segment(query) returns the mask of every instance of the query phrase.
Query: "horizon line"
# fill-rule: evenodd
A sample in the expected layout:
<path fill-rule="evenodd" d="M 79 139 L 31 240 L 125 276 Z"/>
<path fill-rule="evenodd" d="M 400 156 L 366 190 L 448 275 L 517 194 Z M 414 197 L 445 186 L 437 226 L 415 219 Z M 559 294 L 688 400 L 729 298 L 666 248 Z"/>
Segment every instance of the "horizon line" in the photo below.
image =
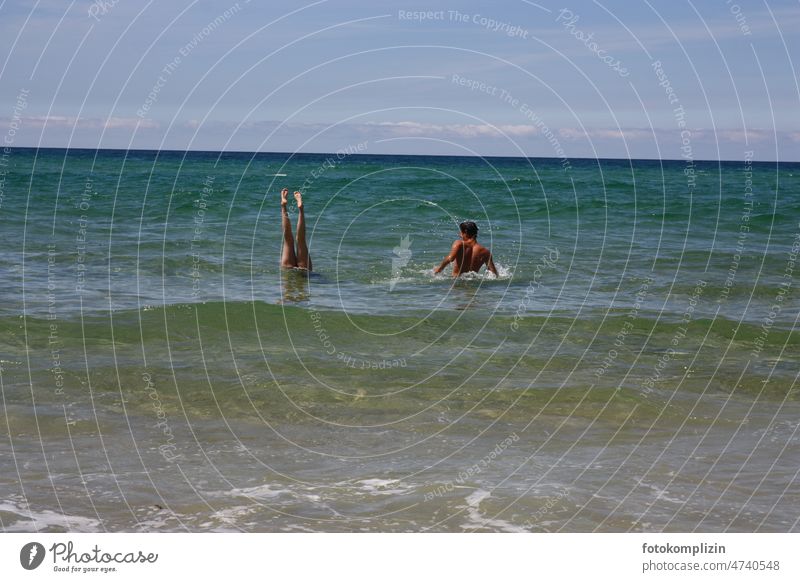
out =
<path fill-rule="evenodd" d="M 723 163 L 742 162 L 744 159 L 696 159 L 674 158 L 573 157 L 494 155 L 424 154 L 360 153 L 347 153 L 345 157 L 374 157 L 379 156 L 432 157 L 475 158 L 480 159 L 485 158 L 531 160 L 532 159 L 558 161 L 562 164 L 564 160 L 587 161 L 641 161 L 664 162 L 709 163 Z M 191 153 L 220 154 L 283 155 L 289 156 L 304 155 L 316 155 L 321 156 L 336 155 L 340 152 L 290 152 L 239 150 L 169 149 L 137 148 L 108 148 L 45 146 L 6 146 L 8 150 L 57 150 L 66 151 L 75 150 L 123 152 L 176 153 L 180 154 Z M 800 160 L 751 160 L 750 163 L 765 164 L 798 164 Z"/>

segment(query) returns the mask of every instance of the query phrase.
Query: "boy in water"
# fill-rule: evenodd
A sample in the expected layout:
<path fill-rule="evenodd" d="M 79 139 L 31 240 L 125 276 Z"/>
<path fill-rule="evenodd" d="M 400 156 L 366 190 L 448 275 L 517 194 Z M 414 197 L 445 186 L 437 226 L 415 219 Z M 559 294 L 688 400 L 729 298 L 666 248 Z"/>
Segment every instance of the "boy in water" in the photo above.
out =
<path fill-rule="evenodd" d="M 288 189 L 284 188 L 281 192 L 281 204 L 283 239 L 283 247 L 281 259 L 281 267 L 301 269 L 310 272 L 312 271 L 312 263 L 307 246 L 304 213 L 302 197 L 301 193 L 297 190 L 294 194 L 298 209 L 298 219 L 296 239 L 297 239 L 297 246 L 295 250 L 295 241 L 292 235 L 291 223 L 287 211 L 287 203 Z"/>
<path fill-rule="evenodd" d="M 459 225 L 461 238 L 453 243 L 451 251 L 438 267 L 434 269 L 434 273 L 439 274 L 449 263 L 453 262 L 453 277 L 457 277 L 463 272 L 478 272 L 485 263 L 489 271 L 497 277 L 498 273 L 493 261 L 491 252 L 477 242 L 478 226 L 472 221 L 466 221 Z"/>

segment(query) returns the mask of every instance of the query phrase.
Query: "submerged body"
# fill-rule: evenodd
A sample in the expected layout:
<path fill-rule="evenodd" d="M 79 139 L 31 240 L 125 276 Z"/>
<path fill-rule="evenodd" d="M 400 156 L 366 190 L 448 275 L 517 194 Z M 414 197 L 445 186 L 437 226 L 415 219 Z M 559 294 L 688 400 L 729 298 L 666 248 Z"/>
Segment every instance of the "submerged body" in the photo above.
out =
<path fill-rule="evenodd" d="M 299 269 L 310 272 L 312 268 L 312 263 L 307 244 L 302 194 L 298 191 L 293 194 L 297 203 L 298 213 L 298 220 L 296 238 L 297 244 L 295 249 L 295 238 L 292 234 L 291 223 L 287 210 L 288 189 L 284 188 L 281 192 L 281 205 L 283 240 L 283 248 L 281 256 L 281 267 Z"/>

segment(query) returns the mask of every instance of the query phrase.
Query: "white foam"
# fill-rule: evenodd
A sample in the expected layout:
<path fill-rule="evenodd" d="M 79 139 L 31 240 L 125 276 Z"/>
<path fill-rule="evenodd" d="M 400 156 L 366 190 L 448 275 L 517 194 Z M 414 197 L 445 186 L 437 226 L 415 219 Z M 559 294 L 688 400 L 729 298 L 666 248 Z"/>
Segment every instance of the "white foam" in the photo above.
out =
<path fill-rule="evenodd" d="M 401 495 L 407 493 L 412 487 L 402 484 L 398 479 L 384 479 L 374 478 L 357 481 L 356 483 L 361 485 L 361 489 L 367 493 L 379 495 Z"/>
<path fill-rule="evenodd" d="M 241 518 L 252 514 L 259 509 L 257 506 L 238 506 L 215 511 L 210 517 L 211 519 L 231 527 L 236 531 L 240 531 L 239 528 L 243 525 L 241 522 Z"/>
<path fill-rule="evenodd" d="M 0 511 L 17 515 L 20 519 L 10 524 L 4 519 L 4 532 L 31 532 L 45 530 L 52 528 L 63 528 L 70 532 L 95 532 L 102 531 L 101 522 L 96 519 L 59 513 L 49 510 L 29 511 L 10 502 L 1 502 Z"/>
<path fill-rule="evenodd" d="M 485 499 L 491 496 L 490 492 L 484 490 L 478 489 L 468 496 L 465 500 L 470 508 L 478 508 L 481 502 Z"/>
<path fill-rule="evenodd" d="M 458 279 L 461 280 L 478 281 L 483 280 L 487 281 L 498 280 L 507 280 L 512 278 L 513 274 L 513 270 L 497 263 L 495 265 L 498 271 L 497 277 L 485 268 L 479 272 L 470 272 L 462 273 Z M 452 274 L 448 271 L 444 271 L 438 274 L 434 274 L 432 269 L 423 269 L 415 272 L 424 276 L 429 279 L 438 280 L 452 280 Z"/>
<path fill-rule="evenodd" d="M 491 493 L 482 489 L 478 489 L 465 498 L 468 518 L 467 523 L 460 525 L 464 529 L 472 529 L 493 528 L 500 531 L 514 533 L 524 533 L 528 531 L 506 520 L 490 518 L 486 517 L 480 510 L 480 506 L 481 502 L 490 497 Z"/>
<path fill-rule="evenodd" d="M 313 503 L 322 505 L 323 500 L 321 496 L 311 492 L 293 489 L 282 488 L 272 484 L 265 484 L 257 486 L 244 488 L 235 488 L 230 490 L 207 492 L 203 494 L 212 497 L 220 498 L 243 497 L 252 500 L 253 504 L 243 507 L 260 507 L 265 504 L 272 502 L 283 504 L 297 500 L 301 500 L 305 503 Z"/>
<path fill-rule="evenodd" d="M 283 494 L 291 494 L 292 492 L 287 489 L 275 488 L 275 490 L 271 484 L 267 484 L 258 486 L 246 488 L 235 488 L 223 494 L 226 496 L 242 496 L 257 499 L 270 499 L 278 497 Z"/>
<path fill-rule="evenodd" d="M 299 524 L 290 524 L 280 530 L 285 532 L 298 531 L 312 533 L 316 533 L 319 531 L 306 527 Z"/>
<path fill-rule="evenodd" d="M 670 496 L 670 492 L 665 489 L 662 489 L 652 484 L 639 480 L 637 485 L 650 489 L 655 495 L 657 500 L 662 500 L 667 502 L 674 503 L 683 504 L 685 500 L 675 498 Z"/>

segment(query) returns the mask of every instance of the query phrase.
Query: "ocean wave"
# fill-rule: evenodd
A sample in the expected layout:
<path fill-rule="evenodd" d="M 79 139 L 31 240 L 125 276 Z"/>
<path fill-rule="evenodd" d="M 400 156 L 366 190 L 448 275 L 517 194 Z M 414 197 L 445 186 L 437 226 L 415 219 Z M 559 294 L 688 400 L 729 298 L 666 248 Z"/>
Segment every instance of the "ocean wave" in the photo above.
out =
<path fill-rule="evenodd" d="M 87 533 L 103 531 L 102 523 L 97 519 L 64 513 L 60 513 L 45 509 L 32 509 L 29 502 L 21 499 L 8 498 L 0 502 L 0 513 L 4 513 L 3 522 L 3 531 L 8 532 L 70 532 L 77 533 L 82 532 Z"/>

